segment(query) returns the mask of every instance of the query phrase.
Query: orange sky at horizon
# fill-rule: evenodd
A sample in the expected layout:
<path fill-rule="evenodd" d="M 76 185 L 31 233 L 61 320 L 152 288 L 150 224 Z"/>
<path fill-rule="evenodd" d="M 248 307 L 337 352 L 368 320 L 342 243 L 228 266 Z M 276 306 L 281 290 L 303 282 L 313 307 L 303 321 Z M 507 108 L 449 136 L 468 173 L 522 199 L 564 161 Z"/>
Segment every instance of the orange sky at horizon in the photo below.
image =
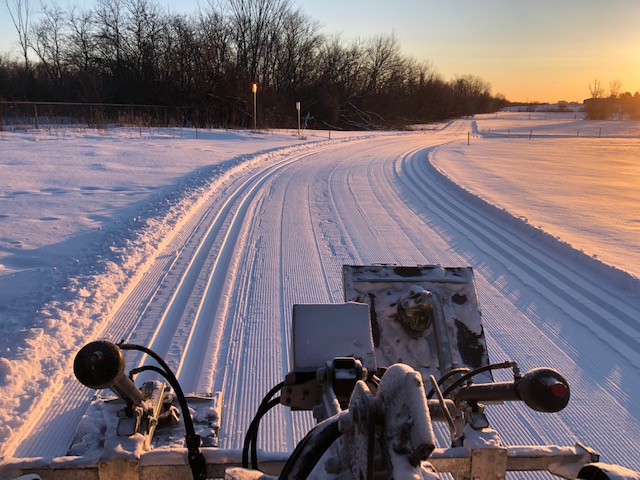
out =
<path fill-rule="evenodd" d="M 589 84 L 598 78 L 608 94 L 610 82 L 620 81 L 622 92 L 640 92 L 640 0 L 543 0 L 516 2 L 509 0 L 468 1 L 464 0 L 404 0 L 400 2 L 389 2 L 385 0 L 325 0 L 321 3 L 314 0 L 296 0 L 297 4 L 312 18 L 318 19 L 326 32 L 340 32 L 348 38 L 369 36 L 382 33 L 396 35 L 404 52 L 418 60 L 429 60 L 445 79 L 467 74 L 479 76 L 492 85 L 492 94 L 503 94 L 509 101 L 532 102 L 582 101 L 590 97 Z"/>

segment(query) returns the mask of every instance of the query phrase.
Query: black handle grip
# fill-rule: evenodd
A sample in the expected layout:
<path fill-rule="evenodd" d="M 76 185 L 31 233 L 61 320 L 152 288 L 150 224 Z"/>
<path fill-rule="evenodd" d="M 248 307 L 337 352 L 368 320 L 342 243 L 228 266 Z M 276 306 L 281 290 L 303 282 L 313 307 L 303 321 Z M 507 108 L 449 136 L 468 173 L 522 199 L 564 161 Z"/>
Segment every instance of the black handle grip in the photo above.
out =
<path fill-rule="evenodd" d="M 109 388 L 122 398 L 130 405 L 139 405 L 143 400 L 142 394 L 132 381 L 124 374 L 125 362 L 121 349 L 114 343 L 106 341 L 94 341 L 84 346 L 77 354 L 74 360 L 74 373 L 79 382 L 90 388 L 96 389 Z"/>
<path fill-rule="evenodd" d="M 478 402 L 503 401 L 512 401 L 521 400 L 534 410 L 542 412 L 558 412 L 567 406 L 570 396 L 570 391 L 568 383 L 560 373 L 555 370 L 547 368 L 538 368 L 529 371 L 522 377 L 514 382 L 500 382 L 485 384 L 476 384 L 461 388 L 458 393 L 458 397 L 463 400 Z"/>

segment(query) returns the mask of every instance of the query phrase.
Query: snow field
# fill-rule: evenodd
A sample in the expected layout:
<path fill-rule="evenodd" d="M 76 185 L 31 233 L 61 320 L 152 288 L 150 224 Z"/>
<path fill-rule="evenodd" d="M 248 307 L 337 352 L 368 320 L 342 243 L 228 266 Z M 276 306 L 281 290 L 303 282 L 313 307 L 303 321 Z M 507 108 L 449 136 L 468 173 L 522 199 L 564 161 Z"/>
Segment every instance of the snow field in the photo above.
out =
<path fill-rule="evenodd" d="M 517 360 L 523 370 L 543 365 L 553 366 L 567 376 L 573 389 L 571 405 L 560 414 L 544 416 L 515 403 L 489 410 L 490 418 L 507 443 L 574 443 L 577 439 L 602 451 L 605 459 L 638 469 L 638 364 L 638 291 L 621 289 L 620 285 L 637 286 L 637 279 L 626 273 L 627 263 L 616 263 L 615 270 L 591 258 L 572 250 L 529 224 L 513 220 L 447 181 L 442 172 L 480 196 L 494 194 L 483 182 L 491 171 L 490 154 L 478 160 L 464 147 L 471 122 L 457 121 L 443 131 L 304 145 L 199 170 L 188 183 L 175 187 L 176 195 L 166 202 L 177 211 L 167 216 L 165 206 L 156 217 L 138 208 L 144 228 L 129 227 L 139 240 L 119 257 L 102 254 L 113 264 L 105 275 L 97 268 L 95 281 L 75 277 L 74 305 L 84 309 L 93 301 L 90 293 L 113 271 L 123 271 L 103 297 L 112 305 L 95 313 L 93 330 L 79 321 L 72 334 L 53 330 L 70 352 L 95 336 L 153 345 L 180 371 L 180 381 L 197 391 L 223 390 L 224 398 L 221 447 L 237 448 L 262 396 L 289 369 L 290 314 L 293 303 L 342 301 L 341 265 L 391 262 L 402 264 L 431 263 L 473 265 L 492 361 Z M 20 425 L 15 416 L 27 414 L 30 393 L 15 383 L 13 393 L 26 401 L 15 404 L 2 393 L 2 408 L 10 427 L 4 452 L 17 457 L 60 455 L 91 394 L 68 376 L 68 368 L 47 382 L 39 377 L 40 387 L 61 397 L 49 405 L 45 399 Z M 266 417 L 258 445 L 269 450 L 290 450 L 311 423 L 309 416 L 281 410 Z M 503 192 L 502 210 L 512 211 L 507 192 L 518 206 L 520 189 L 498 181 L 491 186 Z M 514 152 L 505 147 L 499 154 L 503 170 L 513 173 Z M 59 372 L 64 360 L 53 355 L 50 371 L 31 358 L 34 371 Z M 6 383 L 18 359 L 4 353 Z M 595 263 L 608 275 L 606 284 L 599 280 Z M 492 140 L 475 138 L 471 147 Z M 44 325 L 40 340 L 52 334 Z M 58 305 L 61 317 L 69 304 Z M 575 217 L 566 212 L 565 224 Z"/>

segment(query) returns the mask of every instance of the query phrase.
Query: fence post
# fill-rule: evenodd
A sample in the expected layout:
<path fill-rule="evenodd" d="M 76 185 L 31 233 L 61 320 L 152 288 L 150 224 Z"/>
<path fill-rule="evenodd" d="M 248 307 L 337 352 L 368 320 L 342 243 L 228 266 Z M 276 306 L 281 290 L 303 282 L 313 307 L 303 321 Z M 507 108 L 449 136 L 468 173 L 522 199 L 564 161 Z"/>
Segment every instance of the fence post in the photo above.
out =
<path fill-rule="evenodd" d="M 531 140 L 532 136 L 533 130 L 530 131 L 529 140 Z"/>
<path fill-rule="evenodd" d="M 34 111 L 35 129 L 38 130 L 39 128 L 38 115 L 37 104 L 34 103 Z"/>

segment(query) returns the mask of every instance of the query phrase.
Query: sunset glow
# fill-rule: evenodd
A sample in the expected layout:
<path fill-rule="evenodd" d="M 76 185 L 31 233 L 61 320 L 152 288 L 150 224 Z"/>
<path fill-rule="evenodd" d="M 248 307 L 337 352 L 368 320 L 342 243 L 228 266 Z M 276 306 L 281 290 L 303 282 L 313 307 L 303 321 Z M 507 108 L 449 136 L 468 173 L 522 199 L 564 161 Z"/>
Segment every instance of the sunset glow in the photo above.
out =
<path fill-rule="evenodd" d="M 431 61 L 439 73 L 448 78 L 464 74 L 478 75 L 492 84 L 492 93 L 502 93 L 511 101 L 581 101 L 589 96 L 589 82 L 599 78 L 607 90 L 611 81 L 620 80 L 622 92 L 640 92 L 640 2 L 633 0 L 615 0 L 606 3 L 595 0 L 516 2 L 501 0 L 436 2 L 431 0 L 402 2 L 402 9 L 397 4 L 380 0 L 343 2 L 339 0 L 328 0 L 321 3 L 310 0 L 297 0 L 303 10 L 320 21 L 326 32 L 341 32 L 345 36 L 362 36 L 393 32 L 399 39 L 404 51 L 418 59 Z"/>
<path fill-rule="evenodd" d="M 607 90 L 611 81 L 620 81 L 622 93 L 640 91 L 640 0 L 580 0 L 538 0 L 534 2 L 515 2 L 508 0 L 463 1 L 407 0 L 392 3 L 385 0 L 323 0 L 290 0 L 290 4 L 318 23 L 321 32 L 327 36 L 339 34 L 344 41 L 370 38 L 377 35 L 395 35 L 404 53 L 421 62 L 430 62 L 436 72 L 447 80 L 459 75 L 475 75 L 490 83 L 494 94 L 502 94 L 512 101 L 581 101 L 589 96 L 589 83 L 598 78 Z M 0 8 L 0 58 L 19 58 L 20 52 L 16 30 L 7 11 L 7 5 L 3 3 Z M 174 13 L 196 14 L 200 8 L 198 0 L 154 0 L 162 9 Z M 71 0 L 68 5 L 89 9 L 95 6 L 95 0 Z M 40 7 L 32 0 L 31 7 L 34 19 L 39 13 Z"/>

